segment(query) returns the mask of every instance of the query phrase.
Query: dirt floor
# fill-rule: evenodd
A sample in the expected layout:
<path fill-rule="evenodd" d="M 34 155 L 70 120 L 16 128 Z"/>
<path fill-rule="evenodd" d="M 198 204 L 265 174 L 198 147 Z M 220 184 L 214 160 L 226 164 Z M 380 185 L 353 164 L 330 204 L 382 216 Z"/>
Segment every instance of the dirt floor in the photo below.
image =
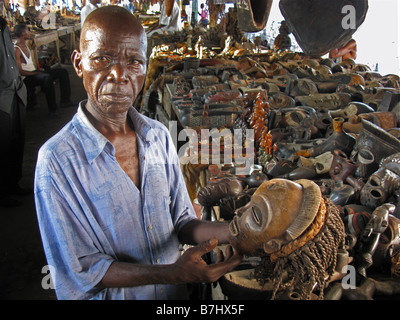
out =
<path fill-rule="evenodd" d="M 0 216 L 3 220 L 0 224 L 0 299 L 5 300 L 56 300 L 55 291 L 51 289 L 46 289 L 49 285 L 47 264 L 44 254 L 37 221 L 33 195 L 16 198 L 24 202 L 21 206 L 13 208 L 6 208 L 0 207 Z M 38 104 L 34 110 L 27 112 L 26 127 L 26 141 L 24 158 L 23 175 L 20 186 L 33 188 L 34 173 L 38 151 L 42 144 L 57 132 L 70 120 L 77 110 L 78 102 L 87 98 L 81 80 L 76 75 L 72 65 L 61 65 L 69 71 L 72 95 L 71 99 L 77 106 L 59 109 L 60 118 L 56 119 L 47 117 L 48 111 L 44 95 L 38 87 Z M 57 83 L 56 92 L 59 98 L 59 89 Z"/>

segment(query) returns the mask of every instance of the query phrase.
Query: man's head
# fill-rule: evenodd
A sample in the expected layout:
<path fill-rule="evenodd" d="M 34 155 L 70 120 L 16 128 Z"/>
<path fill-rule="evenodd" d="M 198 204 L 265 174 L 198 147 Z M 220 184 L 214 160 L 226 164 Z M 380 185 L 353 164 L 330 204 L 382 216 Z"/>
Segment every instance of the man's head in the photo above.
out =
<path fill-rule="evenodd" d="M 26 24 L 17 24 L 14 28 L 13 35 L 15 38 L 19 38 L 25 40 L 29 40 L 31 37 L 31 35 Z"/>
<path fill-rule="evenodd" d="M 145 32 L 139 21 L 127 10 L 118 6 L 106 6 L 95 10 L 89 14 L 82 26 L 79 51 L 75 50 L 72 55 L 72 61 L 77 75 L 83 79 L 83 83 L 88 96 L 88 102 L 91 108 L 104 115 L 112 115 L 126 112 L 132 105 L 144 84 L 146 72 L 146 62 L 147 40 Z"/>

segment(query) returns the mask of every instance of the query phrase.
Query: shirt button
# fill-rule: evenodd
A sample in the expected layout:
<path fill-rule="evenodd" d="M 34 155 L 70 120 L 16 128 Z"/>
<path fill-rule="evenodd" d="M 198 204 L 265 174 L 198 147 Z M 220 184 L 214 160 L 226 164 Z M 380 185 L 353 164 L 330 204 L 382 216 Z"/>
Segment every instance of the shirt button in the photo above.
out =
<path fill-rule="evenodd" d="M 148 230 L 152 230 L 153 227 L 151 223 L 148 227 Z"/>
<path fill-rule="evenodd" d="M 158 265 L 160 263 L 160 259 L 157 259 L 156 262 Z"/>

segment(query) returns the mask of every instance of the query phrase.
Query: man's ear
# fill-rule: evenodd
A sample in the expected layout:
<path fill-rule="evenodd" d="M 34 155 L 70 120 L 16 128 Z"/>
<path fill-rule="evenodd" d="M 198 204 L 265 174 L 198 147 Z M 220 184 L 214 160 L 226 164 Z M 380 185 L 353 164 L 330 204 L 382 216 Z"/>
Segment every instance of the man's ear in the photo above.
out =
<path fill-rule="evenodd" d="M 78 75 L 78 77 L 82 78 L 82 71 L 81 64 L 82 66 L 81 54 L 78 50 L 74 50 L 71 56 L 71 60 L 77 75 Z"/>

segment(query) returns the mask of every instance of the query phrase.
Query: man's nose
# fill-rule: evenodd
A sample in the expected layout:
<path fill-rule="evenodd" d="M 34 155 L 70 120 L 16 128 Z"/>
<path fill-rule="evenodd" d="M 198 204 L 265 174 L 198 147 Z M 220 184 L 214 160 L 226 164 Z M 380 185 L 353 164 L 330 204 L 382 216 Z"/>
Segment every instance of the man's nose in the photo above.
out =
<path fill-rule="evenodd" d="M 118 83 L 124 83 L 128 81 L 127 73 L 126 72 L 126 68 L 122 63 L 118 62 L 112 65 L 111 70 L 107 78 L 108 81 Z"/>

